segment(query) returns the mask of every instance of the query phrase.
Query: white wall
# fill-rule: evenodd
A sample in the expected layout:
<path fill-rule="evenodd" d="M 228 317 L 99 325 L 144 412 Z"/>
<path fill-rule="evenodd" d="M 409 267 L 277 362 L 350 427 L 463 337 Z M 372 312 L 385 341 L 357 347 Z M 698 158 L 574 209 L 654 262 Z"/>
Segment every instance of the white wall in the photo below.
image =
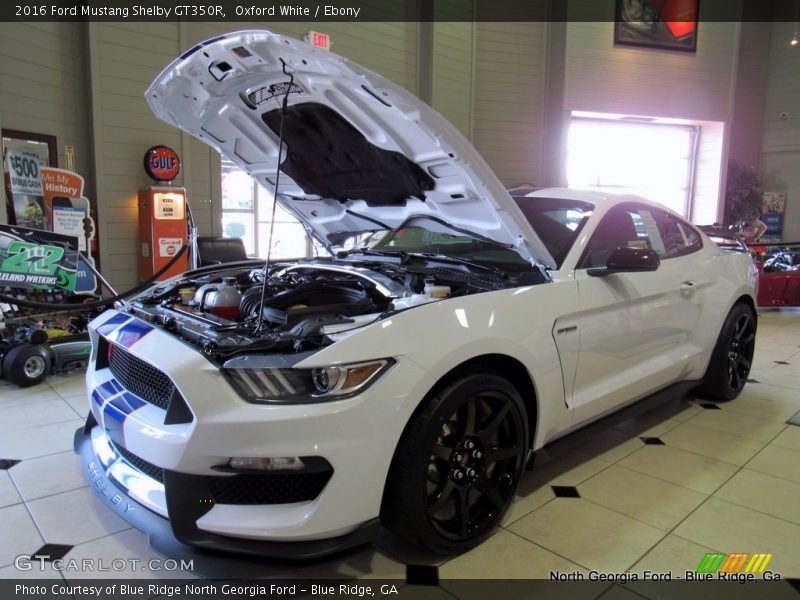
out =
<path fill-rule="evenodd" d="M 99 244 L 102 269 L 117 290 L 129 289 L 138 282 L 136 257 L 138 248 L 137 233 L 138 212 L 137 189 L 153 184 L 143 170 L 142 162 L 145 151 L 153 145 L 164 144 L 176 150 L 186 166 L 187 154 L 180 131 L 157 120 L 147 106 L 143 94 L 145 88 L 157 73 L 180 52 L 178 23 L 127 24 L 123 23 L 89 23 L 89 47 L 91 107 L 96 182 L 98 198 Z M 174 183 L 179 186 L 184 184 L 185 169 Z"/>
<path fill-rule="evenodd" d="M 565 166 L 566 162 L 566 135 L 571 113 L 565 109 L 566 61 L 567 22 L 558 21 L 546 24 L 546 44 L 545 55 L 546 65 L 544 85 L 545 94 L 544 98 L 542 148 L 542 186 L 566 186 Z"/>
<path fill-rule="evenodd" d="M 789 45 L 794 29 L 794 23 L 774 23 L 772 30 L 766 104 L 764 119 L 763 153 L 761 160 L 761 171 L 764 177 L 764 190 L 786 192 L 786 210 L 784 222 L 783 239 L 787 241 L 800 241 L 800 46 L 794 48 Z M 781 113 L 786 113 L 785 119 Z"/>
<path fill-rule="evenodd" d="M 697 53 L 658 50 L 627 46 L 613 46 L 613 22 L 570 22 L 567 26 L 565 105 L 567 109 L 641 116 L 652 116 L 711 121 L 727 121 L 731 115 L 731 100 L 735 71 L 738 23 L 704 22 L 699 25 Z"/>
<path fill-rule="evenodd" d="M 539 22 L 519 23 L 502 23 L 482 22 L 476 24 L 475 79 L 473 123 L 473 143 L 501 180 L 508 186 L 526 183 L 542 185 L 542 157 L 545 92 L 545 49 L 547 24 Z"/>
<path fill-rule="evenodd" d="M 758 169 L 761 157 L 761 145 L 764 129 L 764 121 L 772 23 L 745 22 L 741 24 L 740 41 L 734 98 L 733 119 L 731 130 L 729 156 L 733 161 Z"/>
<path fill-rule="evenodd" d="M 89 121 L 86 109 L 86 73 L 84 47 L 85 25 L 78 23 L 56 22 L 36 23 L 0 23 L 0 126 L 10 129 L 57 136 L 59 166 L 64 167 L 64 146 L 74 146 L 76 169 L 86 178 L 86 194 L 92 200 L 94 196 L 89 145 Z M 5 203 L 2 204 L 0 222 L 5 222 Z"/>
<path fill-rule="evenodd" d="M 86 151 L 88 120 L 84 109 L 86 100 L 85 81 L 86 72 L 83 46 L 84 24 L 61 22 L 44 22 L 40 23 L 0 23 L 0 113 L 3 117 L 3 127 L 52 135 L 58 138 L 59 165 L 64 165 L 64 145 L 75 145 L 77 168 L 85 168 L 88 162 Z"/>
<path fill-rule="evenodd" d="M 721 179 L 722 158 L 724 154 L 724 125 L 720 122 L 704 122 L 699 124 L 699 135 L 695 162 L 694 195 L 692 199 L 690 218 L 695 223 L 701 225 L 709 225 L 715 222 L 721 222 Z"/>
<path fill-rule="evenodd" d="M 475 24 L 471 22 L 435 22 L 433 26 L 432 79 L 432 106 L 453 124 L 468 138 L 472 136 L 473 94 L 473 67 L 475 58 Z"/>

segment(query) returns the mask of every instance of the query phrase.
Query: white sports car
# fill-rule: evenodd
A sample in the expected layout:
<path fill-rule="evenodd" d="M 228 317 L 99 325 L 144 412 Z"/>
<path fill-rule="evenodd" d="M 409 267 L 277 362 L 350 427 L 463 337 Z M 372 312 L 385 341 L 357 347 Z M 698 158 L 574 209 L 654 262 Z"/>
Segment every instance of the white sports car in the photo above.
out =
<path fill-rule="evenodd" d="M 118 310 L 107 310 L 91 324 L 93 355 L 86 379 L 92 414 L 76 439 L 90 478 L 108 505 L 142 528 L 168 523 L 176 539 L 192 545 L 287 557 L 316 556 L 370 540 L 380 522 L 411 542 L 444 553 L 463 551 L 482 541 L 501 519 L 534 452 L 578 429 L 661 391 L 700 386 L 707 397 L 730 400 L 743 390 L 754 351 L 756 270 L 748 254 L 719 248 L 678 215 L 639 198 L 549 188 L 513 198 L 465 138 L 438 113 L 390 82 L 332 53 L 262 30 L 217 37 L 186 52 L 160 74 L 145 94 L 156 116 L 201 139 L 251 174 L 328 249 L 331 257 L 265 264 L 253 261 L 203 268 L 151 287 Z"/>

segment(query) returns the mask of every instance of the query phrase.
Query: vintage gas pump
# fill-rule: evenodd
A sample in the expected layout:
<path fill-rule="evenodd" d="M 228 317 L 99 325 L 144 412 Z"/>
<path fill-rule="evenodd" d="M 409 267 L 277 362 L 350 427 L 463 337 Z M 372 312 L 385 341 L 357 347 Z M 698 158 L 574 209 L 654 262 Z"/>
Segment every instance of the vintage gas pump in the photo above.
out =
<path fill-rule="evenodd" d="M 186 189 L 162 184 L 173 181 L 180 171 L 180 162 L 176 153 L 165 146 L 154 146 L 145 155 L 145 169 L 152 178 L 161 184 L 140 188 L 138 196 L 139 220 L 139 279 L 144 281 L 163 268 L 178 252 L 182 246 L 187 244 L 187 204 Z M 158 279 L 163 280 L 186 271 L 188 267 L 188 254 L 184 254 L 170 269 Z"/>

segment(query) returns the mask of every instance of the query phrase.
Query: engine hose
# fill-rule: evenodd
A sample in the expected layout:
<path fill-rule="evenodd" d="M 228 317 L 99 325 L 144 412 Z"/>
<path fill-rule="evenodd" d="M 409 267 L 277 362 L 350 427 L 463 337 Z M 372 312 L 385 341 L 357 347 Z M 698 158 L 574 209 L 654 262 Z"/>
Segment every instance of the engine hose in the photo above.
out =
<path fill-rule="evenodd" d="M 118 301 L 138 293 L 150 286 L 160 277 L 169 270 L 188 249 L 188 245 L 183 245 L 175 256 L 161 269 L 150 278 L 131 289 L 112 297 L 98 301 L 88 303 L 66 304 L 56 304 L 30 301 L 0 294 L 0 302 L 30 308 L 49 310 L 51 312 L 55 312 L 81 310 L 90 310 L 111 305 Z"/>

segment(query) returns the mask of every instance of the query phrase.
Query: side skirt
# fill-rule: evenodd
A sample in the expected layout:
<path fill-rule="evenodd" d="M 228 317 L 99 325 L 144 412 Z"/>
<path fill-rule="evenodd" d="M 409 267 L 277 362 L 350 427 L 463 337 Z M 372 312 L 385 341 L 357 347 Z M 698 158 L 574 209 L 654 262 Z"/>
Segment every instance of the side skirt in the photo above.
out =
<path fill-rule="evenodd" d="M 599 419 L 569 434 L 550 442 L 538 450 L 530 452 L 526 464 L 526 470 L 532 470 L 535 462 L 547 462 L 566 450 L 579 448 L 588 439 L 621 423 L 637 416 L 667 402 L 683 398 L 690 390 L 700 385 L 701 380 L 679 382 L 631 404 L 617 411 Z"/>

